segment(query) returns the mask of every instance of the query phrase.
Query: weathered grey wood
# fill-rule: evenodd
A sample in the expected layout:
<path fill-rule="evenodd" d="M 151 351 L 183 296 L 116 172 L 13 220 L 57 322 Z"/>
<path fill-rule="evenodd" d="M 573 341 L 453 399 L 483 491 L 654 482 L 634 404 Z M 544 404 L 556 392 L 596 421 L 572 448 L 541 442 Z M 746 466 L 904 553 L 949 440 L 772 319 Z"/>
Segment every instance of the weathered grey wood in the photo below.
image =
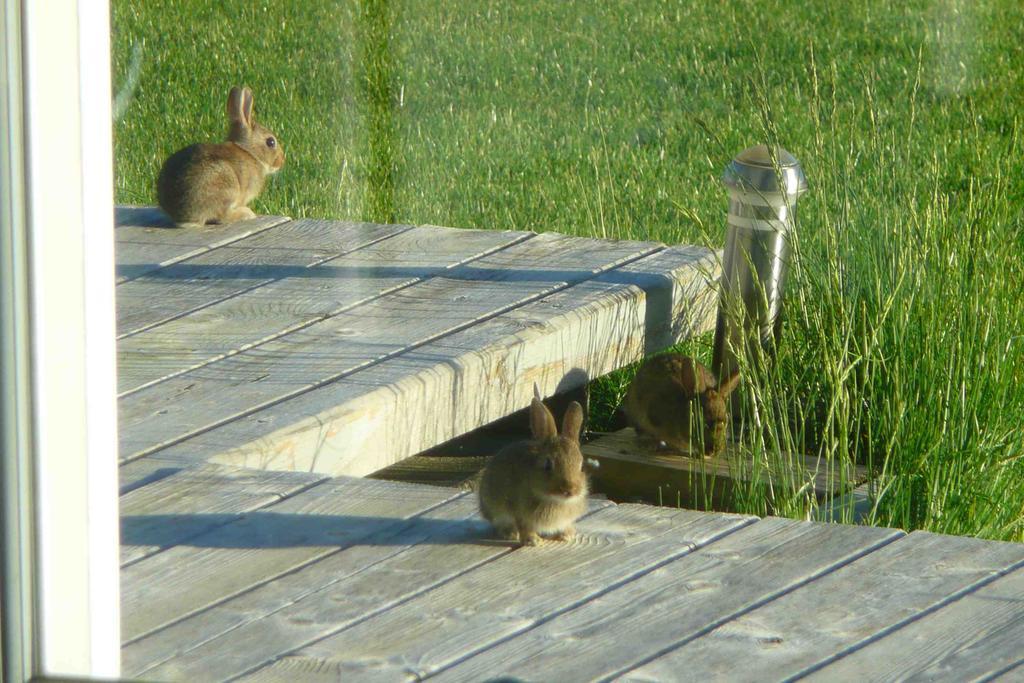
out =
<path fill-rule="evenodd" d="M 984 680 L 988 683 L 1018 683 L 1024 679 L 1024 658 L 1005 670 L 987 679 L 977 679 Z M 1020 646 L 1016 644 L 1012 646 Z"/>
<path fill-rule="evenodd" d="M 1018 569 L 998 579 L 855 650 L 843 653 L 840 658 L 809 674 L 806 680 L 817 681 L 855 680 L 864 681 L 920 680 L 953 682 L 988 679 L 1024 661 L 1024 569 Z"/>
<path fill-rule="evenodd" d="M 441 674 L 441 680 L 472 680 L 508 674 L 527 680 L 597 680 L 634 665 L 780 595 L 898 538 L 902 534 L 895 530 L 822 525 L 768 518 L 620 586 L 603 596 L 484 651 L 473 641 L 471 632 L 462 640 L 464 661 Z M 302 652 L 320 658 L 339 656 L 319 644 Z"/>
<path fill-rule="evenodd" d="M 629 673 L 626 680 L 664 680 L 684 670 L 696 680 L 717 679 L 735 681 L 781 680 L 797 675 L 877 637 L 886 630 L 925 616 L 927 612 L 949 602 L 955 595 L 1024 562 L 1024 545 L 916 532 L 866 557 L 840 568 L 803 587 L 729 621 Z"/>
<path fill-rule="evenodd" d="M 184 679 L 192 675 L 207 679 L 226 678 L 233 671 L 244 671 L 248 663 L 273 654 L 257 644 L 265 618 L 295 603 L 310 599 L 321 601 L 331 591 L 338 590 L 349 599 L 334 602 L 334 608 L 357 618 L 367 611 L 388 606 L 388 601 L 425 589 L 424 578 L 435 582 L 434 572 L 443 578 L 447 572 L 463 570 L 510 548 L 490 548 L 473 542 L 485 533 L 485 524 L 469 520 L 477 510 L 474 496 L 462 495 L 449 501 L 366 545 L 356 544 L 312 563 L 292 573 L 282 576 L 142 638 L 124 647 L 122 653 L 122 670 L 126 675 L 156 679 Z M 380 581 L 380 576 L 367 582 L 365 568 L 387 561 L 389 567 L 404 567 L 403 581 Z M 414 561 L 437 545 L 445 547 L 440 566 Z M 224 649 L 223 645 L 234 639 L 235 635 L 255 638 L 243 646 Z M 425 543 L 410 555 L 400 560 L 395 557 L 406 554 L 420 543 Z M 189 672 L 198 663 L 199 671 Z M 389 588 L 394 594 L 385 598 Z"/>
<path fill-rule="evenodd" d="M 119 494 L 124 495 L 137 488 L 154 482 L 190 467 L 195 467 L 196 463 L 191 460 L 172 456 L 152 455 L 122 465 L 118 468 L 119 482 Z"/>
<path fill-rule="evenodd" d="M 713 324 L 713 308 L 704 304 L 716 261 L 710 251 L 671 248 L 435 341 L 338 380 L 330 385 L 240 418 L 167 449 L 162 454 L 257 467 L 310 470 L 359 475 L 370 473 L 528 406 L 535 382 L 545 395 L 576 386 L 640 358 L 648 346 L 665 346 Z M 658 285 L 649 293 L 629 281 L 632 276 L 654 280 Z M 430 406 L 431 420 L 414 419 L 421 409 L 416 406 Z M 646 307 L 649 299 L 659 302 L 656 314 Z M 674 324 L 659 316 L 672 314 Z"/>
<path fill-rule="evenodd" d="M 248 513 L 242 519 L 216 528 L 175 547 L 125 567 L 121 573 L 122 637 L 127 643 L 158 629 L 354 543 L 373 542 L 371 537 L 405 523 L 404 518 L 423 512 L 459 494 L 454 490 L 357 479 L 336 479 L 318 484 L 263 510 Z"/>
<path fill-rule="evenodd" d="M 227 679 L 271 661 L 274 657 L 397 604 L 513 550 L 508 544 L 487 541 L 490 528 L 476 516 L 476 496 L 464 495 L 417 517 L 385 538 L 374 538 L 374 545 L 356 545 L 257 588 L 129 645 L 123 651 L 124 670 L 145 678 L 180 680 L 196 676 L 206 679 Z M 612 505 L 607 501 L 591 501 L 594 511 Z"/>
<path fill-rule="evenodd" d="M 391 609 L 295 652 L 300 659 L 329 660 L 333 674 L 343 679 L 375 678 L 396 680 L 431 674 L 471 653 L 492 647 L 495 643 L 524 632 L 562 612 L 595 600 L 597 596 L 647 573 L 706 544 L 715 547 L 714 540 L 753 522 L 752 518 L 733 515 L 711 515 L 651 506 L 621 505 L 600 511 L 580 523 L 581 538 L 570 544 L 552 544 L 533 549 L 517 550 Z M 297 660 L 288 656 L 264 675 L 270 680 L 289 670 Z M 529 680 L 559 680 L 535 673 L 524 677 Z M 499 671 L 478 672 L 474 680 L 482 680 Z M 562 680 L 580 680 L 574 673 Z"/>
<path fill-rule="evenodd" d="M 237 520 L 243 513 L 269 505 L 301 491 L 324 479 L 323 475 L 298 472 L 261 472 L 209 465 L 182 471 L 136 489 L 120 497 L 121 537 L 121 566 L 186 541 L 217 526 Z"/>
<path fill-rule="evenodd" d="M 309 270 L 314 266 L 407 230 L 409 226 L 359 223 L 301 219 L 280 224 L 261 232 L 177 262 L 120 285 L 117 289 L 117 329 L 119 337 L 133 334 L 239 294 L 286 277 L 313 278 L 328 271 Z M 186 345 L 190 340 L 182 337 L 177 344 Z M 312 291 L 314 280 L 306 279 Z M 157 353 L 154 362 L 159 363 L 161 357 Z"/>
<path fill-rule="evenodd" d="M 374 363 L 393 358 L 407 350 L 468 327 L 481 320 L 522 305 L 657 249 L 655 245 L 631 242 L 605 242 L 544 234 L 417 284 L 392 293 L 269 342 L 135 392 L 120 402 L 121 455 L 126 459 L 138 457 L 322 385 Z"/>
<path fill-rule="evenodd" d="M 482 230 L 456 230 L 427 227 L 410 228 L 384 240 L 376 235 L 386 226 L 362 226 L 359 239 L 377 239 L 373 243 L 327 261 L 320 258 L 322 251 L 310 252 L 310 260 L 315 254 L 319 260 L 309 267 L 291 268 L 287 262 L 308 252 L 296 248 L 292 257 L 286 250 L 253 243 L 256 237 L 213 253 L 237 260 L 225 251 L 246 246 L 251 259 L 271 260 L 270 264 L 255 271 L 281 274 L 280 278 L 258 286 L 118 341 L 119 390 L 123 393 L 219 359 L 343 311 L 381 295 L 440 274 L 456 266 L 530 237 L 531 233 Z M 299 227 L 287 241 L 306 241 L 307 234 L 335 233 L 329 240 L 335 250 L 345 245 L 342 223 L 318 230 Z M 164 282 L 143 278 L 128 285 L 156 285 L 154 294 Z M 191 261 L 161 271 L 161 275 L 176 268 L 193 267 Z M 279 239 L 288 225 L 268 233 Z M 204 300 L 205 290 L 187 305 Z M 232 274 L 231 278 L 246 282 L 246 278 Z M 215 266 L 215 279 L 223 266 Z"/>
<path fill-rule="evenodd" d="M 1019 681 L 1024 680 L 1024 659 L 1023 659 L 1003 672 L 1001 672 L 990 679 L 984 679 L 988 683 L 1019 683 Z"/>
<path fill-rule="evenodd" d="M 200 229 L 184 229 L 175 227 L 161 210 L 151 207 L 120 206 L 115 209 L 115 257 L 117 268 L 117 283 L 123 283 L 177 262 L 258 233 L 288 221 L 287 217 L 273 216 L 263 216 L 222 226 L 211 226 Z"/>

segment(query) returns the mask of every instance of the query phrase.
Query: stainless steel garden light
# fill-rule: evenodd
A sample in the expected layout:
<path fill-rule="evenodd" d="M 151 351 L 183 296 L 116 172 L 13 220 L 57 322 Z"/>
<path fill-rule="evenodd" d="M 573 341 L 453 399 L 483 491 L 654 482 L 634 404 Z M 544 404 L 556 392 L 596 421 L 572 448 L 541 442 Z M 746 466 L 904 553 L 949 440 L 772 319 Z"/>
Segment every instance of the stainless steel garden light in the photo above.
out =
<path fill-rule="evenodd" d="M 722 179 L 729 193 L 728 222 L 724 255 L 721 297 L 714 343 L 713 370 L 721 379 L 739 367 L 738 356 L 746 353 L 750 359 L 772 350 L 780 329 L 784 285 L 789 256 L 789 238 L 794 226 L 797 198 L 808 188 L 800 163 L 785 149 L 758 145 L 745 150 L 735 157 L 726 169 Z"/>

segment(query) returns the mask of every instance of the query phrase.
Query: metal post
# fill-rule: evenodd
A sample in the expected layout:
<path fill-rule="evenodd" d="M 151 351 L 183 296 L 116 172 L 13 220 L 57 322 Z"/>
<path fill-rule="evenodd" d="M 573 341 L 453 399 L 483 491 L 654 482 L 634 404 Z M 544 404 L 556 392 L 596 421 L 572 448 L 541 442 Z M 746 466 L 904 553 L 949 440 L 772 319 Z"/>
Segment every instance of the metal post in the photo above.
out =
<path fill-rule="evenodd" d="M 797 199 L 808 187 L 799 163 L 790 153 L 780 147 L 770 149 L 763 144 L 745 150 L 735 157 L 726 169 L 722 180 L 730 195 L 720 304 L 715 335 L 712 369 L 721 379 L 739 368 L 738 355 L 746 353 L 749 359 L 771 352 L 780 330 L 784 283 L 789 253 L 788 234 L 793 228 Z M 734 405 L 740 393 L 734 392 Z"/>

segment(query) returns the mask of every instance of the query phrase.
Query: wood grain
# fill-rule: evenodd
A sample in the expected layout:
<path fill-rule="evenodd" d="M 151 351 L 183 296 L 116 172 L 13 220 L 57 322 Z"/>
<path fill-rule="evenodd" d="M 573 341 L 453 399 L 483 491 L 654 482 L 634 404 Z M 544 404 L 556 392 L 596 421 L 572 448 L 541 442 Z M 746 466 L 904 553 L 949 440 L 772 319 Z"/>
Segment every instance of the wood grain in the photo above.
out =
<path fill-rule="evenodd" d="M 346 478 L 323 482 L 267 508 L 246 514 L 242 519 L 218 527 L 174 547 L 127 566 L 121 572 L 122 602 L 122 638 L 129 642 L 329 554 L 405 523 L 404 519 L 430 509 L 459 494 L 455 490 Z"/>
<path fill-rule="evenodd" d="M 243 513 L 270 505 L 301 491 L 324 479 L 323 475 L 293 472 L 257 472 L 211 465 L 181 471 L 136 489 L 120 497 L 121 539 L 121 566 L 149 556 L 163 549 L 180 544 L 215 527 L 237 520 Z"/>
<path fill-rule="evenodd" d="M 473 325 L 478 321 L 516 307 L 649 252 L 655 247 L 642 243 L 604 242 L 544 234 L 417 284 L 392 293 L 259 346 L 145 388 L 120 401 L 119 426 L 122 458 L 133 459 L 335 380 L 358 369 L 395 357 L 407 350 Z"/>
<path fill-rule="evenodd" d="M 946 605 L 864 645 L 858 649 L 842 653 L 838 659 L 813 672 L 804 680 L 817 681 L 851 680 L 868 681 L 914 680 L 943 681 L 987 680 L 1024 663 L 1024 569 L 1019 568 Z"/>
<path fill-rule="evenodd" d="M 371 224 L 304 219 L 283 223 L 261 232 L 177 262 L 120 285 L 117 289 L 118 308 L 117 327 L 119 337 L 125 337 L 239 294 L 286 277 L 311 277 L 308 268 L 407 230 L 409 226 Z"/>
<path fill-rule="evenodd" d="M 627 680 L 661 680 L 683 670 L 700 680 L 711 679 L 737 681 L 782 680 L 799 674 L 876 638 L 887 630 L 908 623 L 949 602 L 953 596 L 1024 562 L 1024 545 L 916 532 L 771 602 L 742 614 L 629 673 Z"/>
<path fill-rule="evenodd" d="M 124 495 L 137 488 L 154 482 L 190 467 L 195 467 L 196 463 L 189 459 L 172 456 L 152 455 L 122 465 L 118 467 L 119 483 L 119 494 Z"/>
<path fill-rule="evenodd" d="M 222 226 L 211 226 L 200 229 L 175 228 L 162 211 L 154 207 L 117 206 L 115 210 L 115 260 L 117 268 L 117 283 L 124 283 L 172 264 L 261 232 L 291 220 L 281 216 L 263 216 Z"/>
<path fill-rule="evenodd" d="M 589 680 L 603 678 L 629 668 L 806 583 L 901 536 L 895 530 L 823 525 L 768 518 L 622 585 L 596 599 L 480 653 L 468 646 L 462 661 L 439 675 L 440 680 L 474 680 L 506 674 L 527 680 Z M 661 669 L 659 680 L 673 680 L 691 669 Z M 309 652 L 323 658 L 330 654 L 318 648 Z M 769 676 L 761 680 L 777 680 Z"/>
<path fill-rule="evenodd" d="M 266 267 L 269 274 L 280 270 L 278 279 L 262 281 L 256 286 L 118 341 L 119 391 L 128 392 L 249 348 L 366 302 L 384 294 L 440 274 L 456 266 L 530 237 L 530 233 L 477 230 L 446 230 L 424 227 L 408 229 L 337 257 L 300 268 L 287 267 L 283 258 Z M 249 251 L 265 259 L 272 250 L 252 245 Z M 341 245 L 345 240 L 331 240 Z"/>
<path fill-rule="evenodd" d="M 572 544 L 556 543 L 516 550 L 421 595 L 295 652 L 296 657 L 330 662 L 333 673 L 343 679 L 399 680 L 429 675 L 474 652 L 484 650 L 519 633 L 527 632 L 555 615 L 601 599 L 599 595 L 653 571 L 661 565 L 690 552 L 748 524 L 753 519 L 734 515 L 713 515 L 646 506 L 621 505 L 599 511 L 579 524 L 579 537 Z M 255 681 L 281 673 L 296 663 L 293 656 L 271 666 L 267 673 L 254 676 Z M 532 679 L 557 680 L 546 675 L 533 674 Z M 479 681 L 498 671 L 476 677 Z M 564 680 L 579 680 L 578 674 Z"/>
<path fill-rule="evenodd" d="M 712 309 L 699 305 L 710 289 L 703 273 L 715 264 L 712 252 L 671 248 L 629 264 L 630 273 L 610 272 L 401 354 L 322 387 L 245 416 L 166 449 L 161 454 L 263 468 L 311 470 L 358 475 L 370 473 L 528 406 L 535 382 L 545 396 L 575 387 L 639 358 L 649 345 L 666 345 L 713 323 Z M 629 282 L 634 270 L 644 277 L 658 271 L 658 289 L 649 292 Z M 675 323 L 663 322 L 646 308 L 649 299 L 660 300 L 659 311 L 673 311 Z M 430 406 L 431 420 L 420 420 L 421 406 Z"/>
<path fill-rule="evenodd" d="M 295 648 L 387 609 L 512 551 L 508 544 L 487 541 L 491 529 L 478 518 L 475 495 L 464 495 L 411 520 L 408 524 L 371 544 L 353 546 L 214 607 L 128 646 L 124 651 L 125 666 L 136 675 L 152 678 L 179 680 L 192 677 L 226 679 L 254 669 Z M 610 505 L 607 501 L 591 501 L 594 511 Z"/>

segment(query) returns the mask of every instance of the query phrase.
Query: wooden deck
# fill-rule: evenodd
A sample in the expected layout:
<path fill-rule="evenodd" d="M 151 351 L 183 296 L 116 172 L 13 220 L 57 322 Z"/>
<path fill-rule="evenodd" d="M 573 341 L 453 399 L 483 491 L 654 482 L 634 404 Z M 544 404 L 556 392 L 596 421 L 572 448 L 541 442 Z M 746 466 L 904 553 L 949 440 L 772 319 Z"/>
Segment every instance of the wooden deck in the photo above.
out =
<path fill-rule="evenodd" d="M 162 213 L 153 209 L 120 207 L 117 215 L 119 420 L 123 483 L 128 486 L 161 467 L 210 462 L 259 468 L 359 475 L 370 473 L 528 406 L 535 382 L 545 395 L 575 387 L 712 325 L 718 262 L 712 251 L 691 247 L 666 247 L 658 243 L 583 239 L 555 234 L 348 223 L 268 217 L 202 230 L 167 229 Z"/>
<path fill-rule="evenodd" d="M 124 675 L 145 680 L 406 681 L 429 677 L 444 681 L 479 681 L 504 675 L 532 681 L 817 680 L 1022 680 L 1024 674 L 1024 545 L 875 528 L 835 525 L 593 501 L 575 542 L 516 548 L 488 540 L 489 528 L 477 517 L 475 496 L 455 489 L 307 473 L 240 470 L 208 465 L 177 471 L 122 495 L 122 602 Z"/>
<path fill-rule="evenodd" d="M 356 224 L 268 217 L 202 232 L 165 229 L 152 210 L 121 208 L 117 233 L 121 463 L 123 669 L 126 676 L 148 680 L 218 681 L 481 680 L 507 675 L 524 680 L 951 680 L 1024 680 L 1024 545 L 927 534 L 594 501 L 575 541 L 522 549 L 490 540 L 472 493 L 450 488 L 340 476 L 366 474 L 526 406 L 536 382 L 544 393 L 571 388 L 707 326 L 711 317 L 715 256 L 704 250 L 509 232 Z"/>

